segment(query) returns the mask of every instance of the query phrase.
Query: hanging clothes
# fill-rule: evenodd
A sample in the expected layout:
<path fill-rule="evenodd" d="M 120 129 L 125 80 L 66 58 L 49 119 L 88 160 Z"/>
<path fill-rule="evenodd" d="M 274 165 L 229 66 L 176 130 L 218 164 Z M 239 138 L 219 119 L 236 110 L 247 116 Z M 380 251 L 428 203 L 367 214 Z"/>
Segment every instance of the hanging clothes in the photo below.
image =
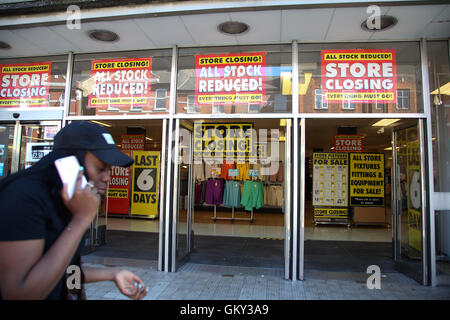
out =
<path fill-rule="evenodd" d="M 271 175 L 270 174 L 269 181 L 272 182 L 283 182 L 284 178 L 284 172 L 283 163 L 284 162 L 280 161 L 278 163 L 278 168 L 277 172 Z M 275 161 L 273 164 L 272 162 L 272 167 L 276 167 L 277 165 L 277 163 Z"/>
<path fill-rule="evenodd" d="M 223 198 L 223 196 L 224 180 L 220 179 L 211 179 L 207 181 L 206 189 L 205 202 L 205 203 L 213 205 L 218 205 L 222 204 Z"/>
<path fill-rule="evenodd" d="M 228 163 L 225 161 L 224 161 L 221 167 L 221 173 L 220 177 L 226 180 L 231 180 L 234 178 L 230 176 L 228 174 L 228 169 L 233 169 L 235 168 L 234 163 Z"/>
<path fill-rule="evenodd" d="M 194 180 L 197 181 L 201 181 L 205 180 L 205 175 L 203 163 L 198 163 L 200 164 L 194 164 L 193 168 L 193 172 Z"/>
<path fill-rule="evenodd" d="M 283 198 L 284 194 L 283 190 L 283 186 L 271 185 L 269 186 L 265 186 L 264 188 L 265 194 L 265 204 L 272 206 L 281 207 L 282 207 L 283 203 Z"/>
<path fill-rule="evenodd" d="M 195 196 L 194 197 L 195 205 L 200 205 L 202 202 L 202 184 L 201 182 L 197 182 L 196 184 L 195 182 L 195 188 L 194 192 Z"/>
<path fill-rule="evenodd" d="M 240 182 L 238 181 L 227 180 L 225 183 L 225 186 L 223 198 L 223 205 L 229 207 L 237 207 L 235 208 L 241 207 L 240 201 L 241 199 L 241 193 Z"/>
<path fill-rule="evenodd" d="M 244 182 L 244 186 L 242 195 L 241 204 L 246 208 L 244 209 L 249 211 L 254 208 L 259 209 L 264 205 L 264 187 L 262 181 L 252 181 L 248 180 Z"/>
<path fill-rule="evenodd" d="M 236 166 L 236 168 L 239 170 L 239 174 L 238 179 L 241 181 L 249 180 L 250 179 L 248 174 L 250 167 L 249 163 L 245 163 L 241 164 L 238 163 Z"/>

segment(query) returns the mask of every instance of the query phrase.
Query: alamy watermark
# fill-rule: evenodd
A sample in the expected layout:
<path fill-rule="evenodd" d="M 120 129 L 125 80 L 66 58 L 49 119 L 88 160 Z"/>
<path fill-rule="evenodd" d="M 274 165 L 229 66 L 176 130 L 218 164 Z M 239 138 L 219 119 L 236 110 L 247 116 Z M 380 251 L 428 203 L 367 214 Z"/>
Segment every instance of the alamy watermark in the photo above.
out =
<path fill-rule="evenodd" d="M 377 265 L 371 265 L 367 267 L 367 271 L 366 272 L 367 274 L 371 274 L 368 278 L 366 282 L 367 288 L 371 290 L 374 289 L 381 289 L 381 270 L 379 266 Z"/>
<path fill-rule="evenodd" d="M 72 30 L 77 29 L 77 30 L 81 29 L 81 10 L 79 6 L 75 5 L 71 5 L 67 8 L 66 12 L 67 14 L 66 25 L 69 30 Z"/>
<path fill-rule="evenodd" d="M 381 9 L 379 6 L 375 5 L 371 5 L 367 7 L 366 12 L 369 16 L 366 20 L 366 24 L 368 29 L 371 30 L 380 30 L 381 28 Z"/>
<path fill-rule="evenodd" d="M 74 289 L 78 290 L 81 289 L 81 270 L 79 266 L 77 265 L 70 265 L 66 270 L 67 277 L 66 284 L 67 288 L 70 290 L 74 290 Z"/>

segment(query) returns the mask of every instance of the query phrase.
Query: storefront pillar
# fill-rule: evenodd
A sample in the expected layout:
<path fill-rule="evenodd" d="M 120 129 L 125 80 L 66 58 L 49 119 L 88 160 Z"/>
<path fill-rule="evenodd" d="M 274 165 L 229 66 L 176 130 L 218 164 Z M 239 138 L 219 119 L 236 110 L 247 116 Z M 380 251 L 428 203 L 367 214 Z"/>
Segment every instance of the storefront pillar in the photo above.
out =
<path fill-rule="evenodd" d="M 436 286 L 436 273 L 435 216 L 434 204 L 432 200 L 434 195 L 433 159 L 432 142 L 432 118 L 430 98 L 430 88 L 428 64 L 427 44 L 426 39 L 421 39 L 420 44 L 422 83 L 422 94 L 424 110 L 426 117 L 423 122 L 419 120 L 419 128 L 422 140 L 421 142 L 422 168 L 422 174 L 424 194 L 422 195 L 423 207 L 425 207 L 425 212 L 423 212 L 423 243 L 424 241 L 423 268 L 424 273 L 423 285 Z"/>

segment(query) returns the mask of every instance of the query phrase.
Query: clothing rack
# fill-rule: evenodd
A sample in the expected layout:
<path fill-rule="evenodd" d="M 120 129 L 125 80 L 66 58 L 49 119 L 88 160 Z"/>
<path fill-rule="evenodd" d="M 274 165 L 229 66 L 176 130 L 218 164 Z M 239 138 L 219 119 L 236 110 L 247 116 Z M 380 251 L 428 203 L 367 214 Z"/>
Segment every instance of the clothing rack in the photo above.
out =
<path fill-rule="evenodd" d="M 217 205 L 214 205 L 214 215 L 212 218 L 215 223 L 217 219 L 218 220 L 230 220 L 233 222 L 234 220 L 249 221 L 252 223 L 253 221 L 253 207 L 252 209 L 250 218 L 236 218 L 235 215 L 235 208 L 234 206 L 230 207 L 232 208 L 232 217 L 218 217 L 217 214 Z M 235 179 L 237 177 L 234 177 L 234 181 Z"/>
<path fill-rule="evenodd" d="M 236 218 L 234 214 L 236 213 L 234 209 L 236 208 L 232 207 L 232 217 L 218 217 L 217 214 L 217 207 L 218 206 L 214 205 L 214 215 L 212 218 L 215 223 L 217 219 L 218 220 L 230 220 L 235 221 L 233 220 L 250 221 L 252 224 L 253 220 L 253 209 L 251 210 L 251 214 L 250 218 Z"/>

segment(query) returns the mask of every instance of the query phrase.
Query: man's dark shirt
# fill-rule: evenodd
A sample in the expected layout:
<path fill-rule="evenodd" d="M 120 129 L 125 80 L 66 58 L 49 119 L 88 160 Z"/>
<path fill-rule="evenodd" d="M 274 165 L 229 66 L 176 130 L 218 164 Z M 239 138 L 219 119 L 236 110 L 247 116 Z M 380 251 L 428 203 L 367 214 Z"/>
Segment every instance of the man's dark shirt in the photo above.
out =
<path fill-rule="evenodd" d="M 64 205 L 60 193 L 62 186 L 55 167 L 53 165 L 40 172 L 23 175 L 12 181 L 4 188 L 0 192 L 0 241 L 14 241 L 38 239 L 45 239 L 44 254 L 54 243 L 67 226 L 71 219 L 71 215 Z M 64 275 L 47 298 L 51 300 L 56 299 L 64 299 L 66 294 L 66 282 Z M 75 264 L 84 244 L 81 242 L 70 264 Z"/>

